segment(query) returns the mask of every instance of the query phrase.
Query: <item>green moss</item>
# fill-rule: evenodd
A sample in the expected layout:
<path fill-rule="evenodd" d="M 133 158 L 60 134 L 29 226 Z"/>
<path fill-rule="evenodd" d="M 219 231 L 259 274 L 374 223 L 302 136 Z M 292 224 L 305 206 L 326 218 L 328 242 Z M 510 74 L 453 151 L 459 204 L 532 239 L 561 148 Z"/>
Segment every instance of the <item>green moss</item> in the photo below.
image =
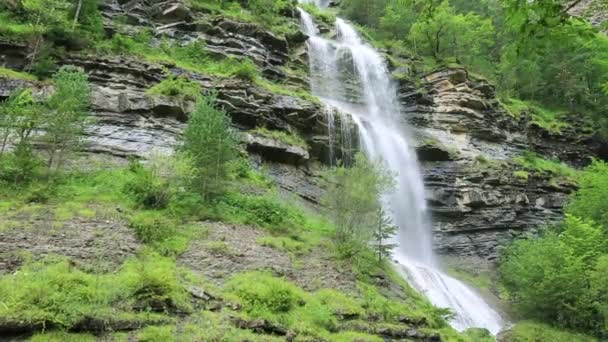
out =
<path fill-rule="evenodd" d="M 523 172 L 528 171 L 533 172 L 547 173 L 575 183 L 578 172 L 574 169 L 558 161 L 545 159 L 532 152 L 526 151 L 522 156 L 516 157 L 513 159 L 515 163 L 524 169 L 525 171 L 515 171 L 519 176 L 523 176 Z"/>
<path fill-rule="evenodd" d="M 530 123 L 545 129 L 550 132 L 556 133 L 560 133 L 562 129 L 570 126 L 559 118 L 564 114 L 561 112 L 544 107 L 532 102 L 524 101 L 512 98 L 507 99 L 502 101 L 503 106 L 507 109 L 507 113 L 513 117 L 518 119 L 524 115 L 529 115 L 530 119 Z"/>
<path fill-rule="evenodd" d="M 523 321 L 514 325 L 506 335 L 505 341 L 506 340 L 513 342 L 535 342 L 540 341 L 563 342 L 592 342 L 597 341 L 595 338 L 581 334 L 573 333 L 548 326 L 548 325 L 531 321 Z"/>
<path fill-rule="evenodd" d="M 2 67 L 0 67 L 0 78 L 16 79 L 20 80 L 31 81 L 36 81 L 37 79 L 35 76 L 24 72 L 20 72 L 9 69 Z"/>
<path fill-rule="evenodd" d="M 152 95 L 161 95 L 180 98 L 192 101 L 196 101 L 201 95 L 201 86 L 197 83 L 191 81 L 185 77 L 169 77 L 147 90 L 145 94 Z"/>
<path fill-rule="evenodd" d="M 297 135 L 289 133 L 284 131 L 274 130 L 270 130 L 266 128 L 260 127 L 252 131 L 253 133 L 269 138 L 274 139 L 285 144 L 290 145 L 298 146 L 307 149 L 308 145 L 304 139 Z"/>
<path fill-rule="evenodd" d="M 84 334 L 70 333 L 62 331 L 48 331 L 50 332 L 39 333 L 35 334 L 30 340 L 30 342 L 92 342 L 96 341 L 95 336 L 88 334 Z"/>
<path fill-rule="evenodd" d="M 524 181 L 527 181 L 529 178 L 529 172 L 520 170 L 513 172 L 514 177 L 515 177 Z"/>

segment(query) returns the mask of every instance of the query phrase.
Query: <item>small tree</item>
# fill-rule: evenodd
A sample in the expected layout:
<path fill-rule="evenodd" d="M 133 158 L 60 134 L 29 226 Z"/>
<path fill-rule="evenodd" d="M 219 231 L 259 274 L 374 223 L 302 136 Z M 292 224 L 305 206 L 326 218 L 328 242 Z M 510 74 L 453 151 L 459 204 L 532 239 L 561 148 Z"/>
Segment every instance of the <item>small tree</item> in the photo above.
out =
<path fill-rule="evenodd" d="M 374 249 L 375 253 L 378 257 L 378 261 L 380 262 L 391 257 L 392 255 L 392 250 L 398 245 L 390 243 L 390 239 L 396 235 L 399 228 L 392 224 L 392 220 L 380 206 L 376 211 L 376 225 L 373 233 L 374 243 Z"/>
<path fill-rule="evenodd" d="M 206 201 L 222 193 L 229 178 L 229 163 L 237 157 L 237 139 L 231 127 L 231 121 L 226 112 L 220 110 L 214 106 L 215 94 L 198 99 L 194 112 L 191 115 L 183 137 L 183 148 L 190 158 L 196 171 L 194 176 L 193 185 Z"/>
<path fill-rule="evenodd" d="M 346 258 L 356 257 L 372 243 L 376 223 L 376 213 L 380 206 L 379 199 L 382 194 L 387 192 L 392 188 L 394 180 L 391 174 L 379 162 L 373 163 L 367 160 L 363 154 L 357 154 L 351 167 L 339 166 L 329 172 L 329 188 L 324 198 L 324 203 L 332 212 L 336 226 L 336 230 L 334 238 L 340 254 Z"/>
<path fill-rule="evenodd" d="M 35 131 L 41 127 L 43 109 L 41 105 L 34 102 L 31 91 L 29 90 L 18 90 L 12 93 L 7 100 L 0 104 L 0 177 L 17 183 L 29 180 L 34 172 L 35 168 L 39 165 L 39 161 L 33 151 L 32 142 L 32 136 Z M 6 153 L 9 147 L 13 147 L 9 154 Z"/>
<path fill-rule="evenodd" d="M 86 74 L 80 70 L 74 67 L 67 66 L 62 68 L 53 76 L 53 80 L 55 87 L 55 91 L 52 96 L 48 99 L 47 103 L 49 111 L 46 120 L 45 129 L 46 133 L 43 138 L 46 144 L 45 148 L 48 154 L 48 160 L 47 165 L 49 170 L 60 169 L 63 165 L 67 156 L 81 147 L 83 140 L 83 134 L 85 129 L 89 122 L 87 112 L 90 102 L 90 90 Z"/>

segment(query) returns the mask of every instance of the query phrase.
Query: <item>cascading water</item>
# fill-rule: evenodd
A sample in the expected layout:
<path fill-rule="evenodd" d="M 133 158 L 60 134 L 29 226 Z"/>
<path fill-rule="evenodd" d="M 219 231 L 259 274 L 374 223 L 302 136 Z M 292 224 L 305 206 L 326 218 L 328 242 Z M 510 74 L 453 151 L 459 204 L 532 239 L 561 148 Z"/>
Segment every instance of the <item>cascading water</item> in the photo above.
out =
<path fill-rule="evenodd" d="M 474 327 L 485 328 L 496 335 L 503 325 L 502 319 L 480 296 L 460 282 L 440 272 L 433 253 L 431 227 L 428 219 L 423 182 L 415 154 L 407 140 L 407 128 L 400 123 L 400 106 L 398 102 L 396 86 L 389 76 L 385 62 L 378 52 L 363 42 L 353 27 L 340 18 L 336 22 L 337 39 L 333 40 L 320 36 L 317 27 L 309 13 L 300 9 L 302 28 L 309 36 L 308 44 L 311 68 L 311 86 L 313 94 L 319 97 L 325 105 L 350 116 L 359 129 L 361 145 L 370 158 L 381 158 L 396 176 L 397 190 L 383 198 L 383 202 L 391 214 L 394 222 L 399 228 L 398 246 L 395 251 L 396 267 L 413 286 L 426 295 L 434 305 L 451 309 L 454 314 L 451 325 L 458 330 Z M 325 0 L 300 0 L 304 2 L 324 6 Z"/>

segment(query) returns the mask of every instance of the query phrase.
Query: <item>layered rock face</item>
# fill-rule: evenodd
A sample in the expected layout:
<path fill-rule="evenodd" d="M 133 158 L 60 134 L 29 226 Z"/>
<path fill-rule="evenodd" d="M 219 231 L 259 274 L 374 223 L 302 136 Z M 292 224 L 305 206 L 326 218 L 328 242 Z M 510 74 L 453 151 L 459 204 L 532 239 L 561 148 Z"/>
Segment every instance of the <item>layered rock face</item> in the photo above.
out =
<path fill-rule="evenodd" d="M 437 252 L 443 254 L 494 260 L 500 245 L 525 232 L 534 232 L 535 227 L 559 221 L 564 203 L 575 186 L 546 174 L 532 174 L 526 179 L 517 176 L 511 158 L 526 150 L 536 151 L 544 156 L 562 159 L 576 166 L 586 165 L 597 147 L 592 140 L 579 137 L 573 129 L 555 135 L 528 123 L 527 118 L 515 119 L 505 112 L 496 98 L 494 88 L 487 82 L 470 76 L 464 69 L 441 69 L 424 77 L 421 88 L 412 82 L 401 82 L 401 96 L 405 120 L 415 128 L 415 139 L 425 178 L 428 200 L 433 219 Z M 330 113 L 318 103 L 300 97 L 276 94 L 247 79 L 217 77 L 188 72 L 173 65 L 154 64 L 133 58 L 71 54 L 59 63 L 80 66 L 88 73 L 93 90 L 92 113 L 97 119 L 88 132 L 88 152 L 124 158 L 130 156 L 144 157 L 154 150 L 170 150 L 174 148 L 193 103 L 179 98 L 147 95 L 145 91 L 165 78 L 167 71 L 175 76 L 184 75 L 200 84 L 203 90 L 217 92 L 218 103 L 230 114 L 236 127 L 243 131 L 243 147 L 256 165 L 263 165 L 281 188 L 316 206 L 323 191 L 318 162 L 328 164 L 333 158 L 342 158 L 357 145 L 356 132 L 351 132 L 348 122 Z M 278 37 L 254 24 L 246 24 L 189 10 L 181 1 L 132 1 L 106 0 L 102 6 L 106 31 L 116 30 L 113 19 L 127 17 L 126 30 L 150 29 L 156 39 L 164 38 L 182 44 L 199 40 L 205 52 L 214 56 L 250 59 L 267 79 L 306 88 L 306 80 L 285 72 L 284 66 L 291 64 L 303 66 L 306 62 L 301 58 L 305 36 Z M 0 62 L 10 68 L 23 69 L 26 58 L 26 47 L 0 42 Z M 255 132 L 257 126 L 299 135 L 307 142 L 307 147 L 292 145 Z M 50 91 L 48 86 L 14 80 L 0 79 L 0 97 L 5 97 L 15 88 L 34 85 L 41 96 Z M 345 128 L 350 134 L 343 136 L 328 136 L 328 126 Z"/>
<path fill-rule="evenodd" d="M 463 69 L 450 68 L 434 72 L 423 78 L 423 91 L 403 84 L 401 94 L 406 118 L 416 129 L 418 144 L 417 148 L 425 179 L 428 200 L 434 224 L 434 234 L 437 252 L 444 255 L 480 258 L 491 261 L 496 259 L 499 246 L 526 232 L 534 233 L 537 227 L 559 221 L 568 196 L 575 190 L 575 185 L 552 174 L 533 172 L 523 177 L 515 171 L 521 170 L 511 159 L 526 150 L 533 151 L 546 158 L 557 158 L 576 166 L 587 165 L 599 147 L 593 139 L 579 135 L 575 129 L 569 129 L 557 134 L 552 134 L 535 125 L 531 125 L 526 117 L 515 119 L 506 112 L 496 98 L 494 88 L 486 81 L 474 78 Z"/>

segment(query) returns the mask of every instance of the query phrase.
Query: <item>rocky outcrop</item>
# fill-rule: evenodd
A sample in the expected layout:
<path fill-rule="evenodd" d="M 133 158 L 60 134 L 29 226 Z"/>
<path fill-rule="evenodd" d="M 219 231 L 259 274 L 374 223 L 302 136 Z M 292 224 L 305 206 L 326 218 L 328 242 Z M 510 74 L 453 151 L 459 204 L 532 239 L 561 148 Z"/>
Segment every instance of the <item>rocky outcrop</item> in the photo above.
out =
<path fill-rule="evenodd" d="M 419 143 L 417 149 L 423 170 L 430 210 L 433 218 L 436 249 L 441 254 L 480 258 L 484 260 L 495 260 L 499 247 L 521 234 L 535 232 L 537 227 L 559 221 L 568 196 L 575 190 L 575 186 L 555 175 L 544 173 L 517 174 L 518 168 L 511 159 L 526 150 L 532 150 L 547 158 L 558 158 L 578 167 L 589 163 L 594 147 L 592 140 L 580 136 L 576 130 L 567 130 L 559 134 L 552 134 L 539 127 L 529 124 L 525 117 L 517 120 L 507 113 L 496 98 L 494 88 L 486 81 L 473 77 L 461 68 L 446 68 L 424 76 L 422 90 L 410 85 L 402 85 L 401 98 L 406 109 L 406 117 L 415 128 Z"/>

